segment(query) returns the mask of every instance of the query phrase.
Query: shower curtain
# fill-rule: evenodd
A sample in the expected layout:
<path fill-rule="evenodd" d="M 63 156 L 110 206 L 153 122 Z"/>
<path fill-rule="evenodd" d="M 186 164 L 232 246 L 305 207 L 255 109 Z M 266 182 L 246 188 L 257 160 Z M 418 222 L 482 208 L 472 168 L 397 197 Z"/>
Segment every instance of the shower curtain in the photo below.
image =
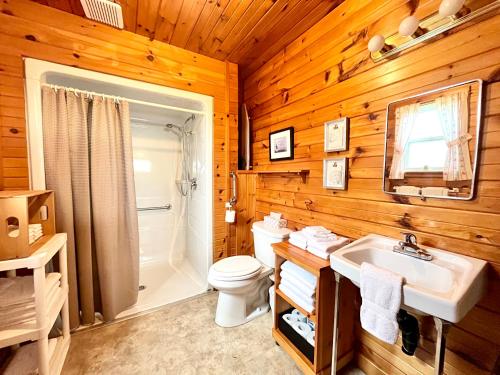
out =
<path fill-rule="evenodd" d="M 56 195 L 56 219 L 57 231 L 68 233 L 68 258 L 70 319 L 71 327 L 75 328 L 82 324 L 94 324 L 95 312 L 100 312 L 106 322 L 114 319 L 117 314 L 136 303 L 138 294 L 139 262 L 138 227 L 137 219 L 128 102 L 99 97 L 87 97 L 69 90 L 44 87 L 42 91 L 43 130 L 46 183 L 47 189 L 54 190 Z"/>

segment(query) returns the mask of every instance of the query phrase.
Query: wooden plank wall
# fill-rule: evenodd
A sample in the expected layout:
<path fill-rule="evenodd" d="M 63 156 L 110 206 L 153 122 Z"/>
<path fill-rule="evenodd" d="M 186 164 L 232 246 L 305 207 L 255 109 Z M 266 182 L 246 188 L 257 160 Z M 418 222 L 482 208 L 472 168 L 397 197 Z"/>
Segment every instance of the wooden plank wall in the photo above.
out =
<path fill-rule="evenodd" d="M 253 242 L 253 235 L 250 228 L 255 220 L 256 211 L 255 210 L 255 192 L 257 180 L 257 175 L 251 171 L 239 171 L 237 183 L 238 188 L 237 201 L 236 230 L 236 251 L 237 255 L 254 255 Z"/>
<path fill-rule="evenodd" d="M 224 222 L 224 203 L 228 198 L 229 170 L 237 167 L 238 67 L 234 64 L 223 62 L 156 41 L 128 32 L 115 29 L 51 8 L 25 0 L 5 0 L 0 3 L 0 108 L 1 148 L 0 189 L 28 189 L 28 176 L 23 79 L 23 57 L 30 57 L 73 66 L 209 95 L 214 97 L 214 252 L 214 261 L 235 252 L 235 238 L 229 239 L 234 226 L 226 226 Z"/>
<path fill-rule="evenodd" d="M 399 22 L 412 13 L 422 17 L 438 9 L 439 0 L 427 0 L 418 2 L 401 0 L 393 1 L 384 0 L 364 1 L 348 0 L 268 61 L 265 65 L 244 80 L 244 100 L 249 107 L 252 120 L 254 170 L 310 169 L 310 175 L 304 184 L 299 177 L 262 176 L 257 178 L 256 189 L 256 218 L 261 218 L 271 210 L 282 212 L 292 228 L 300 228 L 306 225 L 321 224 L 342 235 L 357 238 L 370 233 L 377 233 L 399 238 L 401 231 L 411 231 L 417 235 L 420 243 L 487 260 L 490 264 L 490 279 L 488 295 L 450 332 L 445 367 L 446 374 L 481 374 L 498 373 L 500 346 L 500 35 L 500 15 L 468 24 L 444 37 L 404 53 L 397 58 L 376 64 L 368 57 L 367 44 L 370 37 L 379 33 L 386 35 L 397 31 Z M 386 195 L 382 191 L 385 107 L 390 101 L 473 78 L 481 78 L 486 82 L 485 111 L 477 198 L 472 201 L 426 200 Z M 432 374 L 434 333 L 424 321 L 421 345 L 416 357 L 406 357 L 397 345 L 386 345 L 358 329 L 357 363 L 368 374 Z M 323 122 L 347 115 L 351 120 L 349 150 L 345 152 L 323 153 Z M 347 192 L 322 189 L 322 159 L 336 156 L 349 157 L 349 179 Z M 295 160 L 270 163 L 268 157 L 268 132 L 290 126 L 295 127 Z"/>

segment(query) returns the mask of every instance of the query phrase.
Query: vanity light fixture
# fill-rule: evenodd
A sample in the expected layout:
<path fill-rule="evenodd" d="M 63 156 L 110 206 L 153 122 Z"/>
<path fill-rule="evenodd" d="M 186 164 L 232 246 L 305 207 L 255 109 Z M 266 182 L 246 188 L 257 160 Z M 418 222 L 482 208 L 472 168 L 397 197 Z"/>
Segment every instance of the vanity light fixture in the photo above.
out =
<path fill-rule="evenodd" d="M 465 0 L 443 0 L 440 5 L 439 10 L 439 15 L 444 18 L 445 17 L 452 17 L 456 15 L 461 11 L 464 6 Z"/>
<path fill-rule="evenodd" d="M 379 34 L 374 36 L 370 39 L 370 40 L 368 44 L 368 50 L 373 53 L 380 51 L 385 52 L 387 52 L 391 50 L 391 46 L 387 45 L 383 36 Z"/>
<path fill-rule="evenodd" d="M 374 36 L 369 40 L 368 49 L 374 62 L 378 62 L 386 58 L 392 57 L 407 49 L 414 47 L 428 40 L 436 37 L 454 28 L 480 17 L 486 17 L 491 14 L 500 7 L 500 0 L 495 0 L 485 5 L 474 3 L 464 6 L 466 0 L 442 0 L 438 10 L 429 16 L 421 20 L 413 15 L 407 17 L 400 23 L 398 33 L 395 33 L 386 38 L 379 34 Z"/>
<path fill-rule="evenodd" d="M 399 34 L 406 37 L 410 37 L 415 38 L 425 34 L 425 30 L 420 27 L 419 25 L 420 23 L 417 17 L 413 16 L 409 16 L 404 19 L 403 20 L 400 24 L 399 29 Z"/>

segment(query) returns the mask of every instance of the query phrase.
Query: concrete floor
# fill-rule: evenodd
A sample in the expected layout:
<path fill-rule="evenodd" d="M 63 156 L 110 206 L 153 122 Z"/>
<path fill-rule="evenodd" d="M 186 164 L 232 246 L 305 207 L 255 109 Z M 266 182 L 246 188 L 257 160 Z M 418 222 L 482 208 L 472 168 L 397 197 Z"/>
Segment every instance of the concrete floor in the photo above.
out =
<path fill-rule="evenodd" d="M 167 374 L 195 375 L 263 374 L 298 375 L 302 373 L 287 354 L 276 345 L 271 335 L 272 318 L 270 313 L 236 328 L 221 328 L 214 323 L 214 317 L 217 300 L 217 293 L 210 293 L 181 303 L 168 306 L 160 310 L 135 318 L 98 328 L 79 332 L 73 335 L 70 349 L 63 371 L 63 375 L 100 374 L 140 375 Z M 363 373 L 355 369 L 347 371 L 344 375 L 358 375 Z"/>

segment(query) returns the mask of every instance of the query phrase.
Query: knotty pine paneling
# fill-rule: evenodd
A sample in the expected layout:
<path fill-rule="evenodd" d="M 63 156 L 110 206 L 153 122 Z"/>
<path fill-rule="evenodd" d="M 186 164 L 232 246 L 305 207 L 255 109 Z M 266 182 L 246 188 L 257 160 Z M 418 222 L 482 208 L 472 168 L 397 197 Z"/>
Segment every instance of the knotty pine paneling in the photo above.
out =
<path fill-rule="evenodd" d="M 342 235 L 356 239 L 372 232 L 399 238 L 402 231 L 410 231 L 416 234 L 420 243 L 487 260 L 490 265 L 488 295 L 450 332 L 447 347 L 445 373 L 450 374 L 491 374 L 499 372 L 500 336 L 500 121 L 500 14 L 467 24 L 443 37 L 403 53 L 397 58 L 375 64 L 369 57 L 366 44 L 371 36 L 396 32 L 400 21 L 412 13 L 419 17 L 424 17 L 438 8 L 439 1 L 363 1 L 347 0 L 298 38 L 280 50 L 261 67 L 244 79 L 243 95 L 252 119 L 254 170 L 310 169 L 310 174 L 305 182 L 295 176 L 283 177 L 265 174 L 255 178 L 255 189 L 247 184 L 245 193 L 255 196 L 254 219 L 260 219 L 271 210 L 282 212 L 292 228 L 298 229 L 306 225 L 323 225 Z M 471 201 L 456 201 L 392 196 L 382 192 L 385 110 L 390 101 L 473 78 L 485 80 L 484 117 L 476 198 Z M 356 362 L 368 374 L 432 374 L 435 334 L 432 322 L 423 318 L 421 344 L 415 357 L 408 357 L 401 352 L 400 345 L 386 345 L 357 327 Z M 343 116 L 350 117 L 350 147 L 347 152 L 323 153 L 323 122 Z M 325 190 L 322 186 L 322 159 L 337 156 L 349 157 L 348 191 Z M 289 127 L 295 127 L 295 160 L 270 163 L 268 153 L 268 132 Z"/>
<path fill-rule="evenodd" d="M 26 137 L 23 71 L 22 57 L 30 57 L 191 91 L 214 97 L 214 244 L 214 261 L 234 253 L 236 244 L 234 225 L 228 227 L 224 222 L 224 202 L 228 199 L 229 189 L 228 171 L 237 167 L 238 67 L 234 64 L 216 60 L 132 33 L 111 28 L 68 13 L 25 0 L 3 0 L 0 5 L 0 189 L 23 189 L 29 187 Z"/>
<path fill-rule="evenodd" d="M 225 59 L 243 66 L 248 66 L 243 73 L 248 74 L 256 69 L 281 48 L 292 41 L 336 7 L 342 0 L 188 0 L 118 0 L 122 7 L 125 29 L 129 31 L 218 59 Z M 32 0 L 83 17 L 84 13 L 79 0 Z"/>

